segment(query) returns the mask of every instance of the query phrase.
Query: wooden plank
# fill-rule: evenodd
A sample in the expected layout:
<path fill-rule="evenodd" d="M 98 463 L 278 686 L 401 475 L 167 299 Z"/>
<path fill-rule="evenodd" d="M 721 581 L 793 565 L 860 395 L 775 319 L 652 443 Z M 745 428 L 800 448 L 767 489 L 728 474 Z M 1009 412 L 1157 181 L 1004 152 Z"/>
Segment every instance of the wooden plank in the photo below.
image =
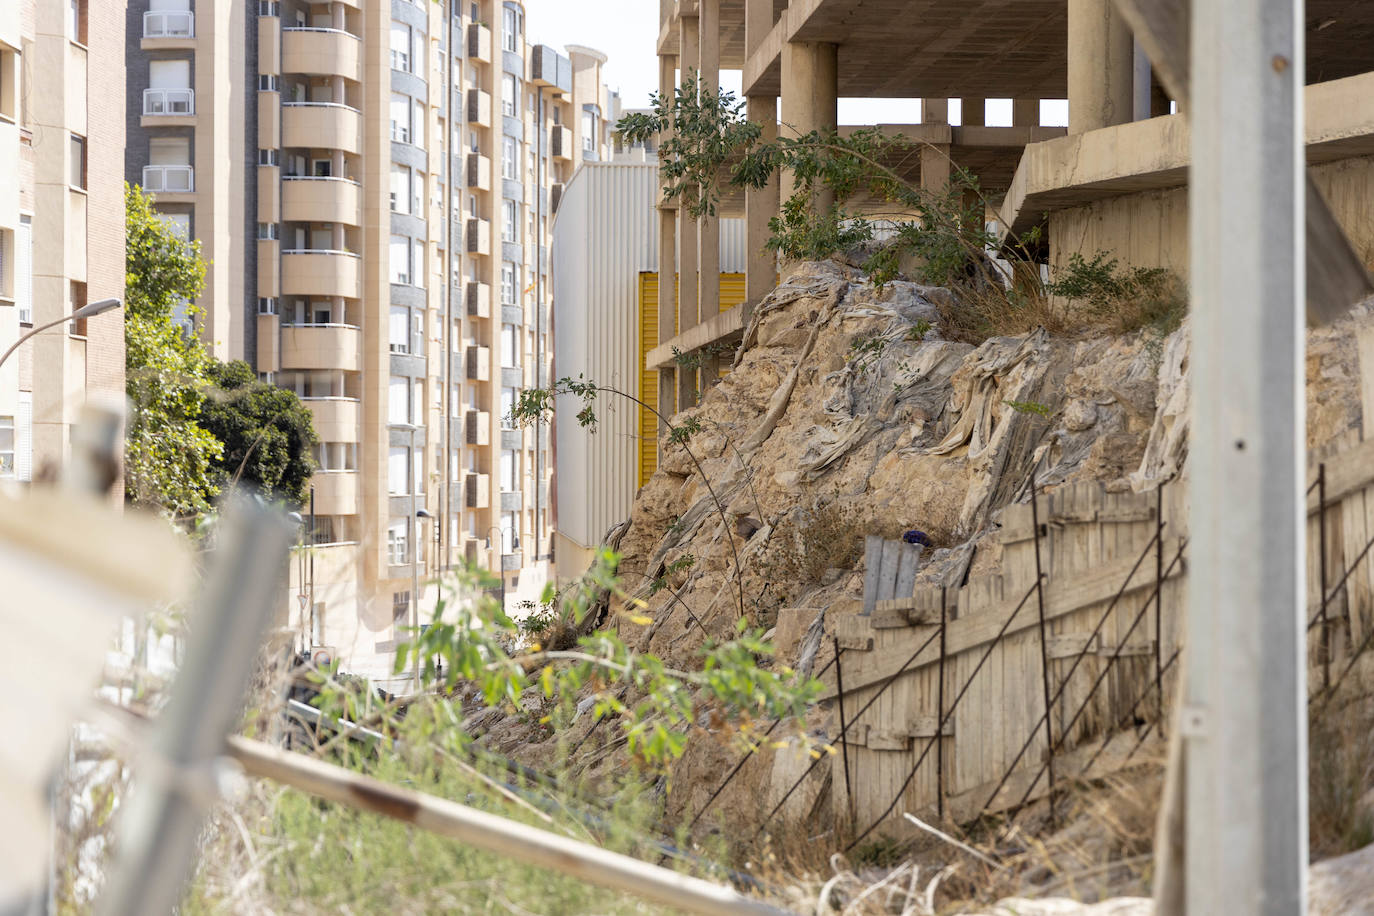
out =
<path fill-rule="evenodd" d="M 923 545 L 898 542 L 898 565 L 894 589 L 893 598 L 905 598 L 913 595 L 916 577 L 924 549 Z"/>
<path fill-rule="evenodd" d="M 1072 633 L 1061 635 L 1052 635 L 1046 637 L 1046 653 L 1049 659 L 1053 660 L 1071 658 L 1098 651 L 1101 636 L 1087 633 Z"/>
<path fill-rule="evenodd" d="M 911 743 L 911 737 L 900 730 L 871 728 L 868 732 L 866 746 L 872 751 L 906 751 L 910 749 Z"/>
<path fill-rule="evenodd" d="M 845 613 L 834 618 L 834 627 L 835 637 L 842 649 L 867 652 L 874 650 L 874 636 L 870 618 Z"/>
<path fill-rule="evenodd" d="M 867 535 L 865 539 L 865 569 L 863 603 L 863 613 L 871 614 L 875 607 L 878 597 L 883 547 L 883 541 L 881 537 L 874 535 Z"/>
<path fill-rule="evenodd" d="M 1368 439 L 1348 450 L 1325 461 L 1327 477 L 1327 504 L 1337 503 L 1352 493 L 1362 489 L 1374 482 L 1374 439 Z M 1308 514 L 1317 514 L 1319 501 L 1317 492 L 1314 488 L 1307 498 Z M 1318 464 L 1310 464 L 1308 471 L 1308 486 L 1315 484 L 1318 472 Z"/>
<path fill-rule="evenodd" d="M 1155 639 L 1132 642 L 1120 646 L 1119 651 L 1117 646 L 1109 644 L 1103 644 L 1096 650 L 1096 654 L 1105 658 L 1118 657 L 1153 656 L 1155 648 Z M 1147 625 L 1143 622 L 1137 627 L 1137 632 Z"/>
<path fill-rule="evenodd" d="M 929 738 L 935 735 L 938 717 L 934 715 L 917 715 L 911 717 L 906 728 L 906 733 L 912 737 L 919 738 Z M 945 724 L 941 734 L 946 737 L 955 736 L 954 720 L 952 716 Z"/>
<path fill-rule="evenodd" d="M 1045 591 L 1046 619 L 1061 617 L 1089 604 L 1110 600 L 1125 581 L 1137 558 L 1129 557 L 1077 575 L 1048 581 Z M 947 651 L 955 656 L 985 644 L 994 638 L 1023 595 L 1009 596 L 996 607 L 963 617 L 950 623 L 947 636 Z M 847 688 L 856 688 L 888 677 L 904 662 L 919 643 L 907 641 L 901 645 L 874 651 L 844 670 Z M 1008 635 L 1038 625 L 1033 595 L 1021 609 L 1008 628 Z M 1126 588 L 1127 593 L 1154 587 L 1154 563 L 1142 562 Z M 938 659 L 938 646 L 930 645 L 913 663 L 913 667 L 929 664 Z M 1178 551 L 1179 538 L 1165 538 L 1166 569 Z M 826 672 L 824 697 L 833 696 L 833 674 Z M 1174 578 L 1184 574 L 1186 562 L 1178 562 L 1166 578 Z"/>
<path fill-rule="evenodd" d="M 893 540 L 883 541 L 882 548 L 880 570 L 876 597 L 877 601 L 888 600 L 898 597 L 895 591 L 901 548 L 904 542 Z"/>

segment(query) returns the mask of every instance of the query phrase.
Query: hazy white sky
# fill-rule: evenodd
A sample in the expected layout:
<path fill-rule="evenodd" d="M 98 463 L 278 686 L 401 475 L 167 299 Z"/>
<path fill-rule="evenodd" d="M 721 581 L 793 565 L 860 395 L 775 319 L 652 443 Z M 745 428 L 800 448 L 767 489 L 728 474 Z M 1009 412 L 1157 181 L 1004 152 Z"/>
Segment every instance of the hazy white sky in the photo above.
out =
<path fill-rule="evenodd" d="M 657 61 L 655 53 L 659 5 L 651 0 L 525 0 L 528 40 L 561 48 L 568 44 L 580 44 L 600 50 L 609 56 L 604 72 L 609 87 L 620 92 L 624 108 L 648 107 L 650 93 L 657 90 Z M 840 99 L 839 118 L 841 125 L 919 123 L 919 101 L 911 99 Z M 1011 124 L 1010 100 L 989 100 L 985 121 L 991 126 Z M 1062 126 L 1067 123 L 1067 102 L 1048 100 L 1042 104 L 1042 123 Z M 722 73 L 722 88 L 738 92 L 741 84 L 738 71 Z M 959 124 L 958 101 L 951 104 L 950 120 Z"/>

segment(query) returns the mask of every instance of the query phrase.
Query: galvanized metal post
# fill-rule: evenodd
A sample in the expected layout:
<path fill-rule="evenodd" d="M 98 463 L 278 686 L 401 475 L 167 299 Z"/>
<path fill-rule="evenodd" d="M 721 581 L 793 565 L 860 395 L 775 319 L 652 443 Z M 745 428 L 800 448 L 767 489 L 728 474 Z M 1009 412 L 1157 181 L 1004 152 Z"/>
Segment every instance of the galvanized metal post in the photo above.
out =
<path fill-rule="evenodd" d="M 193 626 L 191 646 L 144 762 L 143 781 L 121 814 L 121 858 L 100 901 L 99 911 L 106 916 L 137 916 L 170 912 L 178 902 L 195 856 L 203 816 L 215 793 L 210 766 L 224 752 L 227 734 L 237 723 L 245 690 L 267 626 L 276 608 L 294 530 L 284 515 L 245 498 L 222 522 L 218 549 Z"/>
<path fill-rule="evenodd" d="M 1191 522 L 1186 689 L 1180 726 L 1185 745 L 1185 900 L 1188 914 L 1300 914 L 1305 912 L 1307 846 L 1304 593 L 1305 517 L 1304 293 L 1303 4 L 1300 0 L 1210 0 L 1192 3 L 1190 233 L 1192 304 L 1190 487 Z"/>
<path fill-rule="evenodd" d="M 1319 527 L 1319 540 L 1320 624 L 1319 651 L 1322 660 L 1323 678 L 1323 690 L 1330 690 L 1330 637 L 1328 625 L 1328 611 L 1329 597 L 1327 575 L 1328 556 L 1326 522 L 1327 518 L 1326 479 L 1326 465 L 1323 461 L 1319 466 L 1318 481 L 1319 511 L 1318 515 Z"/>

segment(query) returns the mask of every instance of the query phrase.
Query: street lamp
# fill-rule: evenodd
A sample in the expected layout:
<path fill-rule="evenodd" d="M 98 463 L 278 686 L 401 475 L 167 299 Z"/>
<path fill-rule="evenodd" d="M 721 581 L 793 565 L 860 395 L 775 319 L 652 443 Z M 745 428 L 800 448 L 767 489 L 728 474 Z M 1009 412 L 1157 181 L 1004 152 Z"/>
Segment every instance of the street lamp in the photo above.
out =
<path fill-rule="evenodd" d="M 97 301 L 81 307 L 66 316 L 32 329 L 18 338 L 0 358 L 1 367 L 11 354 L 22 344 L 39 333 L 66 322 L 92 317 L 122 306 L 122 300 L 115 298 L 110 298 Z"/>
<path fill-rule="evenodd" d="M 416 508 L 409 521 L 411 527 L 410 548 L 415 554 L 411 557 L 412 577 L 411 608 L 411 619 L 413 638 L 418 639 L 420 630 L 419 615 L 419 554 L 418 519 L 434 517 L 425 508 Z M 418 651 L 413 654 L 413 675 L 416 693 L 420 691 L 419 655 Z M 412 493 L 412 506 L 416 497 Z"/>
<path fill-rule="evenodd" d="M 512 550 L 519 549 L 519 538 L 516 529 L 497 526 L 493 526 L 487 531 L 486 550 L 493 550 L 493 545 L 491 536 L 492 532 L 497 532 L 499 538 L 502 533 L 509 531 L 512 535 Z M 500 576 L 500 597 L 502 614 L 506 614 L 504 563 L 504 549 L 498 551 L 498 569 Z"/>

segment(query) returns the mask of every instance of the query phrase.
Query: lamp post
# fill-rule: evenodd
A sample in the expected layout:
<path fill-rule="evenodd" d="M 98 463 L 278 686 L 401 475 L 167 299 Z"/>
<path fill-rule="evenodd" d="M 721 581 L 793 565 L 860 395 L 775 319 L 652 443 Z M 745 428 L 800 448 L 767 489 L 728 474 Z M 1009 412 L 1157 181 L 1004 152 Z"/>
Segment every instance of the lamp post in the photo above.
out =
<path fill-rule="evenodd" d="M 410 517 L 411 535 L 409 543 L 415 554 L 411 557 L 412 579 L 411 606 L 411 619 L 413 638 L 419 639 L 419 581 L 420 543 L 418 534 L 419 526 L 419 519 L 433 517 L 425 508 L 415 508 Z M 419 660 L 419 652 L 414 652 L 412 671 L 416 693 L 420 691 Z M 412 506 L 416 498 L 412 493 Z"/>
<path fill-rule="evenodd" d="M 122 300 L 115 298 L 111 298 L 90 303 L 75 310 L 71 314 L 32 329 L 17 339 L 0 357 L 0 367 L 17 350 L 19 346 L 39 333 L 69 321 L 77 320 L 92 317 L 122 306 Z"/>
<path fill-rule="evenodd" d="M 498 554 L 498 569 L 500 577 L 500 596 L 502 615 L 506 613 L 504 565 L 504 545 L 499 543 L 500 535 L 509 530 L 512 534 L 512 549 L 518 549 L 519 545 L 518 533 L 514 529 L 497 526 L 493 526 L 488 529 L 486 547 L 489 551 L 493 548 L 491 536 L 492 532 L 497 532 L 499 549 Z"/>

